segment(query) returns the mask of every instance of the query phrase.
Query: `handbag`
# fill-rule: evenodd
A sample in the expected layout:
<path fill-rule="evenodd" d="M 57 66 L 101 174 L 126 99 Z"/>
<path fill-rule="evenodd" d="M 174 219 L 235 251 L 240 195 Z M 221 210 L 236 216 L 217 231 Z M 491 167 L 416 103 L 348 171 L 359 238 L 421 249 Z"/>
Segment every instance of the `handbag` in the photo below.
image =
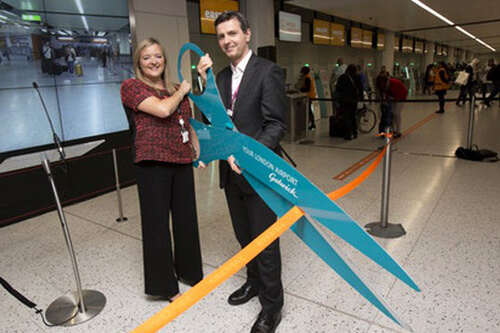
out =
<path fill-rule="evenodd" d="M 467 85 L 467 84 L 470 74 L 464 70 L 465 71 L 460 71 L 455 81 L 455 83 L 459 84 L 460 85 Z"/>

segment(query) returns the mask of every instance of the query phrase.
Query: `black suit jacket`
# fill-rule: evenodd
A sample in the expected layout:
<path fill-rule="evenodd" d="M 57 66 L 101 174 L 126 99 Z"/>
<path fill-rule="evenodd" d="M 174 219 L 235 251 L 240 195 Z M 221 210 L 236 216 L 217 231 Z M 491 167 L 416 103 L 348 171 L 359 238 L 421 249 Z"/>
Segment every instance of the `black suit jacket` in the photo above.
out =
<path fill-rule="evenodd" d="M 238 131 L 255 139 L 277 153 L 282 153 L 279 144 L 286 132 L 286 115 L 287 105 L 283 71 L 280 67 L 270 61 L 252 54 L 246 67 L 237 94 L 232 119 Z M 227 110 L 231 103 L 231 90 L 232 72 L 229 65 L 217 75 L 216 81 L 222 100 Z M 227 162 L 221 160 L 220 167 L 220 185 L 223 189 L 231 171 Z M 254 193 L 253 189 L 247 183 L 242 176 L 236 178 L 245 192 Z"/>

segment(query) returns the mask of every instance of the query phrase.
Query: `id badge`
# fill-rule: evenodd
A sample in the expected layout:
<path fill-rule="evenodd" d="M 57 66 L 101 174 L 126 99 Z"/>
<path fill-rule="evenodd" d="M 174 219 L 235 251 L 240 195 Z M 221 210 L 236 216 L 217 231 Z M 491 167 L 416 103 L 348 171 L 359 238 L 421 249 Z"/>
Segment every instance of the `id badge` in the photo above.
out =
<path fill-rule="evenodd" d="M 227 111 L 226 111 L 228 116 L 231 117 L 233 116 L 233 111 L 231 109 L 227 109 Z"/>
<path fill-rule="evenodd" d="M 187 130 L 183 130 L 182 132 L 181 130 L 182 139 L 182 143 L 187 143 L 189 140 L 189 132 Z"/>

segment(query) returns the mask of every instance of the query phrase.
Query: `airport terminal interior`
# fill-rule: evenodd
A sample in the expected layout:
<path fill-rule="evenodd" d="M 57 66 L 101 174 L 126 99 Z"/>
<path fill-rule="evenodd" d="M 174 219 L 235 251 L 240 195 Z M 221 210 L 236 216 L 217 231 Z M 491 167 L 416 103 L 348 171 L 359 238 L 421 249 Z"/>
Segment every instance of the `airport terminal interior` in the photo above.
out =
<path fill-rule="evenodd" d="M 275 61 L 285 70 L 290 108 L 289 130 L 282 144 L 288 162 L 326 194 L 348 185 L 370 166 L 387 141 L 378 135 L 381 108 L 373 81 L 388 58 L 393 60 L 387 71 L 404 83 L 410 92 L 401 112 L 401 136 L 391 141 L 390 164 L 382 162 L 362 184 L 334 202 L 361 226 L 383 220 L 382 193 L 385 177 L 389 176 L 385 216 L 390 224 L 400 224 L 406 233 L 396 238 L 373 237 L 403 268 L 422 290 L 416 292 L 321 225 L 322 233 L 414 332 L 500 332 L 500 208 L 498 203 L 500 183 L 499 163 L 464 160 L 455 156 L 456 149 L 471 144 L 500 153 L 500 103 L 497 95 L 487 107 L 479 90 L 475 103 L 455 104 L 460 88 L 456 83 L 448 90 L 444 113 L 438 113 L 437 95 L 423 91 L 426 66 L 443 60 L 457 71 L 474 58 L 479 59 L 478 80 L 489 58 L 500 64 L 500 5 L 478 0 L 473 7 L 463 1 L 422 1 L 475 35 L 475 40 L 458 30 L 459 37 L 443 28 L 444 24 L 409 0 L 399 7 L 397 0 L 352 2 L 367 9 L 354 12 L 349 1 L 316 1 L 268 1 L 277 21 L 282 11 L 299 17 L 300 40 L 296 42 L 275 38 Z M 140 1 L 113 0 L 99 5 L 91 1 L 9 0 L 0 3 L 0 181 L 23 175 L 23 158 L 15 168 L 8 162 L 10 158 L 54 149 L 53 138 L 42 100 L 63 143 L 107 140 L 107 135 L 128 135 L 128 124 L 120 99 L 120 83 L 133 76 L 132 46 L 135 42 L 132 3 L 138 12 Z M 113 187 L 80 197 L 63 205 L 64 216 L 70 232 L 83 288 L 101 292 L 107 300 L 103 311 L 92 319 L 74 326 L 45 326 L 38 314 L 0 287 L 0 332 L 129 332 L 169 305 L 167 301 L 147 296 L 144 292 L 141 224 L 137 187 L 133 181 L 123 185 L 119 194 Z M 280 238 L 285 299 L 282 321 L 275 332 L 366 332 L 406 332 L 352 288 L 289 229 Z M 58 297 L 76 290 L 75 276 L 57 210 L 31 210 L 0 220 L 0 277 L 43 310 Z M 218 163 L 194 171 L 203 268 L 206 277 L 240 251 L 232 226 L 224 194 L 219 187 Z M 261 308 L 257 297 L 242 306 L 229 306 L 226 298 L 246 281 L 244 267 L 159 331 L 163 332 L 248 333 Z M 338 59 L 359 65 L 368 79 L 366 108 L 373 110 L 377 118 L 373 128 L 350 141 L 331 133 L 331 119 L 335 114 L 328 82 Z M 314 42 L 313 25 L 317 18 L 371 31 L 367 50 L 345 41 L 342 47 Z M 213 53 L 215 73 L 227 65 L 227 59 L 218 51 L 215 36 L 201 32 L 200 8 L 206 1 L 182 1 L 189 29 L 188 40 Z M 300 68 L 306 64 L 313 70 L 320 99 L 313 103 L 317 128 L 309 131 L 303 94 L 297 94 Z M 395 5 L 387 14 L 428 20 L 417 27 L 396 29 L 374 12 L 374 5 Z M 57 64 L 48 69 L 43 65 L 43 45 L 49 41 Z M 251 13 L 252 0 L 220 2 L 236 4 L 243 13 Z M 76 65 L 71 72 L 65 55 L 71 47 L 76 51 Z M 385 44 L 398 50 L 377 50 L 381 32 L 385 35 Z M 15 189 L 1 187 L 2 197 L 8 197 Z M 126 221 L 118 222 L 120 201 Z M 176 72 L 176 58 L 172 59 L 169 70 Z M 153 8 L 160 8 L 159 1 L 147 1 Z M 180 282 L 181 293 L 192 288 Z M 486 37 L 478 31 L 498 31 Z M 405 50 L 406 40 L 412 40 L 411 50 Z M 112 169 L 112 158 L 103 169 Z M 469 9 L 470 19 L 462 16 Z"/>

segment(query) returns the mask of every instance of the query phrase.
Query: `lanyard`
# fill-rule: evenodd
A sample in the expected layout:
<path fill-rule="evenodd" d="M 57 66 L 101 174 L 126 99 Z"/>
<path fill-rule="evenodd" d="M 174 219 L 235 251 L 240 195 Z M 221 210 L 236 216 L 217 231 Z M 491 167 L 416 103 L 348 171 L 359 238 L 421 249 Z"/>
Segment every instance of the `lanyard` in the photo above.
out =
<path fill-rule="evenodd" d="M 231 99 L 230 110 L 233 110 L 235 102 L 239 89 L 241 83 L 240 83 L 233 94 L 232 95 Z"/>
<path fill-rule="evenodd" d="M 177 113 L 178 118 L 178 122 L 181 128 L 181 131 L 182 143 L 187 143 L 189 140 L 189 133 L 186 128 L 184 119 L 182 117 L 181 109 L 181 105 L 179 104 L 177 108 L 175 113 Z M 163 99 L 164 95 L 162 91 L 158 91 L 158 95 Z M 170 95 L 167 90 L 166 97 L 167 95 L 170 99 Z"/>

